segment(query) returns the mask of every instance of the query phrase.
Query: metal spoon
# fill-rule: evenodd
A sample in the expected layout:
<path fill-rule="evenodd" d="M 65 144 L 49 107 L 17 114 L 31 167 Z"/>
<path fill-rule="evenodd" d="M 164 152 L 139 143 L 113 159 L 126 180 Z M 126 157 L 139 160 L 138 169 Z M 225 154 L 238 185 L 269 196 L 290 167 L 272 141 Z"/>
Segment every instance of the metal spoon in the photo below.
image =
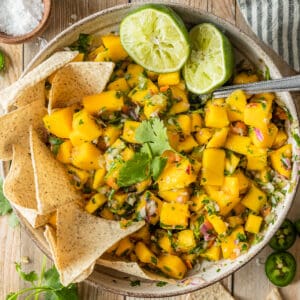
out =
<path fill-rule="evenodd" d="M 239 89 L 243 90 L 246 94 L 256 94 L 264 92 L 273 92 L 296 91 L 300 91 L 300 74 L 295 76 L 285 77 L 283 78 L 264 81 L 256 82 L 248 84 L 242 84 L 230 86 L 226 86 L 215 90 L 212 94 L 213 98 L 221 98 L 229 96 L 233 91 Z"/>

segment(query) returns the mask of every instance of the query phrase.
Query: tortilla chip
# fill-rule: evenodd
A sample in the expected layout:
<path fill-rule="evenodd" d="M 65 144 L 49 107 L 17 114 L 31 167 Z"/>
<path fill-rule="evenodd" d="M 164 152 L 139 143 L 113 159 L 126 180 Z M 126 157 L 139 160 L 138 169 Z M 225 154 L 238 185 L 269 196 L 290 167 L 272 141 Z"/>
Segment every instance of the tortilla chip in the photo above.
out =
<path fill-rule="evenodd" d="M 57 222 L 56 241 L 52 229 L 48 230 L 45 234 L 51 248 L 57 269 L 60 275 L 60 279 L 63 285 L 67 285 L 77 280 L 82 280 L 90 275 L 97 259 L 109 248 L 114 244 L 126 236 L 140 229 L 146 223 L 142 222 L 133 223 L 130 227 L 122 229 L 118 221 L 107 220 L 90 214 L 83 209 L 78 203 L 73 202 L 61 207 L 57 209 Z"/>
<path fill-rule="evenodd" d="M 81 196 L 79 193 L 71 183 L 66 169 L 61 162 L 58 161 L 44 143 L 40 139 L 36 131 L 31 128 L 30 131 L 30 150 L 34 174 L 34 180 L 36 192 L 37 209 L 40 214 L 47 214 L 53 212 L 59 207 L 67 203 L 81 200 Z"/>
<path fill-rule="evenodd" d="M 167 278 L 146 270 L 139 266 L 139 264 L 135 262 L 130 262 L 123 260 L 117 260 L 116 258 L 106 254 L 97 260 L 98 264 L 118 271 L 148 280 L 163 281 L 173 284 L 176 284 L 176 280 Z"/>
<path fill-rule="evenodd" d="M 45 104 L 46 97 L 45 92 L 45 80 L 42 81 L 33 86 L 28 87 L 21 91 L 16 96 L 13 104 L 18 107 L 21 107 L 28 104 L 33 102 L 39 99 Z"/>
<path fill-rule="evenodd" d="M 54 72 L 66 64 L 71 61 L 77 56 L 78 52 L 76 51 L 63 51 L 55 53 L 46 60 L 24 76 L 14 83 L 5 89 L 0 92 L 0 104 L 6 112 L 9 106 L 13 104 L 16 98 L 20 100 L 20 93 L 30 87 L 36 86 L 36 84 L 45 79 Z"/>
<path fill-rule="evenodd" d="M 37 228 L 43 226 L 48 223 L 48 221 L 51 215 L 50 214 L 46 215 L 42 215 L 38 214 L 36 210 L 30 209 L 25 208 L 14 204 L 14 206 L 21 215 L 22 213 L 22 216 L 26 218 L 26 219 L 30 224 L 33 228 Z"/>
<path fill-rule="evenodd" d="M 220 299 L 225 300 L 234 300 L 234 299 L 230 293 L 224 288 L 222 284 L 218 283 L 211 285 L 196 292 L 189 294 L 189 299 L 194 300 L 216 300 Z"/>
<path fill-rule="evenodd" d="M 80 101 L 84 95 L 85 96 L 99 93 L 103 91 L 106 85 L 109 80 L 114 68 L 114 62 L 74 62 L 68 64 L 57 72 L 52 82 L 52 87 L 49 96 L 49 104 L 48 111 L 50 115 L 52 108 L 55 108 L 69 106 Z"/>
<path fill-rule="evenodd" d="M 28 138 L 28 133 L 30 124 L 35 128 L 39 128 L 43 126 L 42 123 L 42 118 L 46 113 L 46 111 L 43 103 L 40 99 L 29 104 L 11 112 L 0 117 L 0 159 L 6 161 L 12 159 L 13 153 L 12 149 L 12 145 L 17 143 L 29 147 Z"/>
<path fill-rule="evenodd" d="M 13 159 L 7 176 L 4 181 L 3 186 L 3 192 L 6 198 L 10 201 L 15 205 L 37 212 L 36 194 L 34 184 L 34 176 L 30 153 L 28 147 L 25 147 L 21 144 L 14 144 L 13 147 Z"/>

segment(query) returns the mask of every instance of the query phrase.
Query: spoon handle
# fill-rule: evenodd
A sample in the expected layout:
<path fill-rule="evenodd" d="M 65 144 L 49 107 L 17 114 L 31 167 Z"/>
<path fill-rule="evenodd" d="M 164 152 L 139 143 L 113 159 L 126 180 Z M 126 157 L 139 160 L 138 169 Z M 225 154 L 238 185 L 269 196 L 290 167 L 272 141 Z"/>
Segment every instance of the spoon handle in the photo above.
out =
<path fill-rule="evenodd" d="M 229 96 L 233 91 L 239 89 L 243 90 L 246 94 L 256 94 L 266 92 L 273 92 L 296 91 L 300 91 L 300 75 L 295 76 L 285 77 L 283 78 L 264 81 L 257 82 L 246 84 L 242 84 L 230 86 L 226 86 L 216 90 L 212 93 L 214 98 L 221 98 Z"/>

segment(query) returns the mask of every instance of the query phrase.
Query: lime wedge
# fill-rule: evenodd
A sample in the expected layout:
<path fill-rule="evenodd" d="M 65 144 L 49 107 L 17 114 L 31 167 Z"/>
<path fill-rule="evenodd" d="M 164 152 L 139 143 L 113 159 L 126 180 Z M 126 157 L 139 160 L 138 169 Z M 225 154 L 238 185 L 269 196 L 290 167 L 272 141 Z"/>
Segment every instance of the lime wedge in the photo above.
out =
<path fill-rule="evenodd" d="M 195 94 L 204 94 L 209 93 L 221 86 L 231 77 L 234 65 L 234 57 L 232 47 L 227 37 L 218 29 L 213 25 L 208 23 L 204 23 L 193 27 L 189 34 L 191 42 L 191 53 L 184 67 L 183 74 L 188 89 Z"/>
<path fill-rule="evenodd" d="M 164 73 L 178 71 L 184 64 L 189 56 L 190 50 L 188 33 L 183 22 L 177 14 L 171 9 L 163 5 L 155 4 L 148 4 L 140 7 L 122 20 L 120 27 L 120 36 L 122 45 L 134 61 L 148 70 L 160 73 Z"/>

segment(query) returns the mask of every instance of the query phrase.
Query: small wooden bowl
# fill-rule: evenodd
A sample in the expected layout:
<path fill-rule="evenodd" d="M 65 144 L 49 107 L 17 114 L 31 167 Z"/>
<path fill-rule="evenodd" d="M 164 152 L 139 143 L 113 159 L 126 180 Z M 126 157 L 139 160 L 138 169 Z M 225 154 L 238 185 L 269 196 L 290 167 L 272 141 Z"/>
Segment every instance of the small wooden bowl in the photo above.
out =
<path fill-rule="evenodd" d="M 51 9 L 51 0 L 43 0 L 44 6 L 44 13 L 42 18 L 39 24 L 35 29 L 28 33 L 23 35 L 17 36 L 8 35 L 2 32 L 0 32 L 0 42 L 8 44 L 17 44 L 26 42 L 32 39 L 43 32 L 45 29 L 50 15 Z"/>

